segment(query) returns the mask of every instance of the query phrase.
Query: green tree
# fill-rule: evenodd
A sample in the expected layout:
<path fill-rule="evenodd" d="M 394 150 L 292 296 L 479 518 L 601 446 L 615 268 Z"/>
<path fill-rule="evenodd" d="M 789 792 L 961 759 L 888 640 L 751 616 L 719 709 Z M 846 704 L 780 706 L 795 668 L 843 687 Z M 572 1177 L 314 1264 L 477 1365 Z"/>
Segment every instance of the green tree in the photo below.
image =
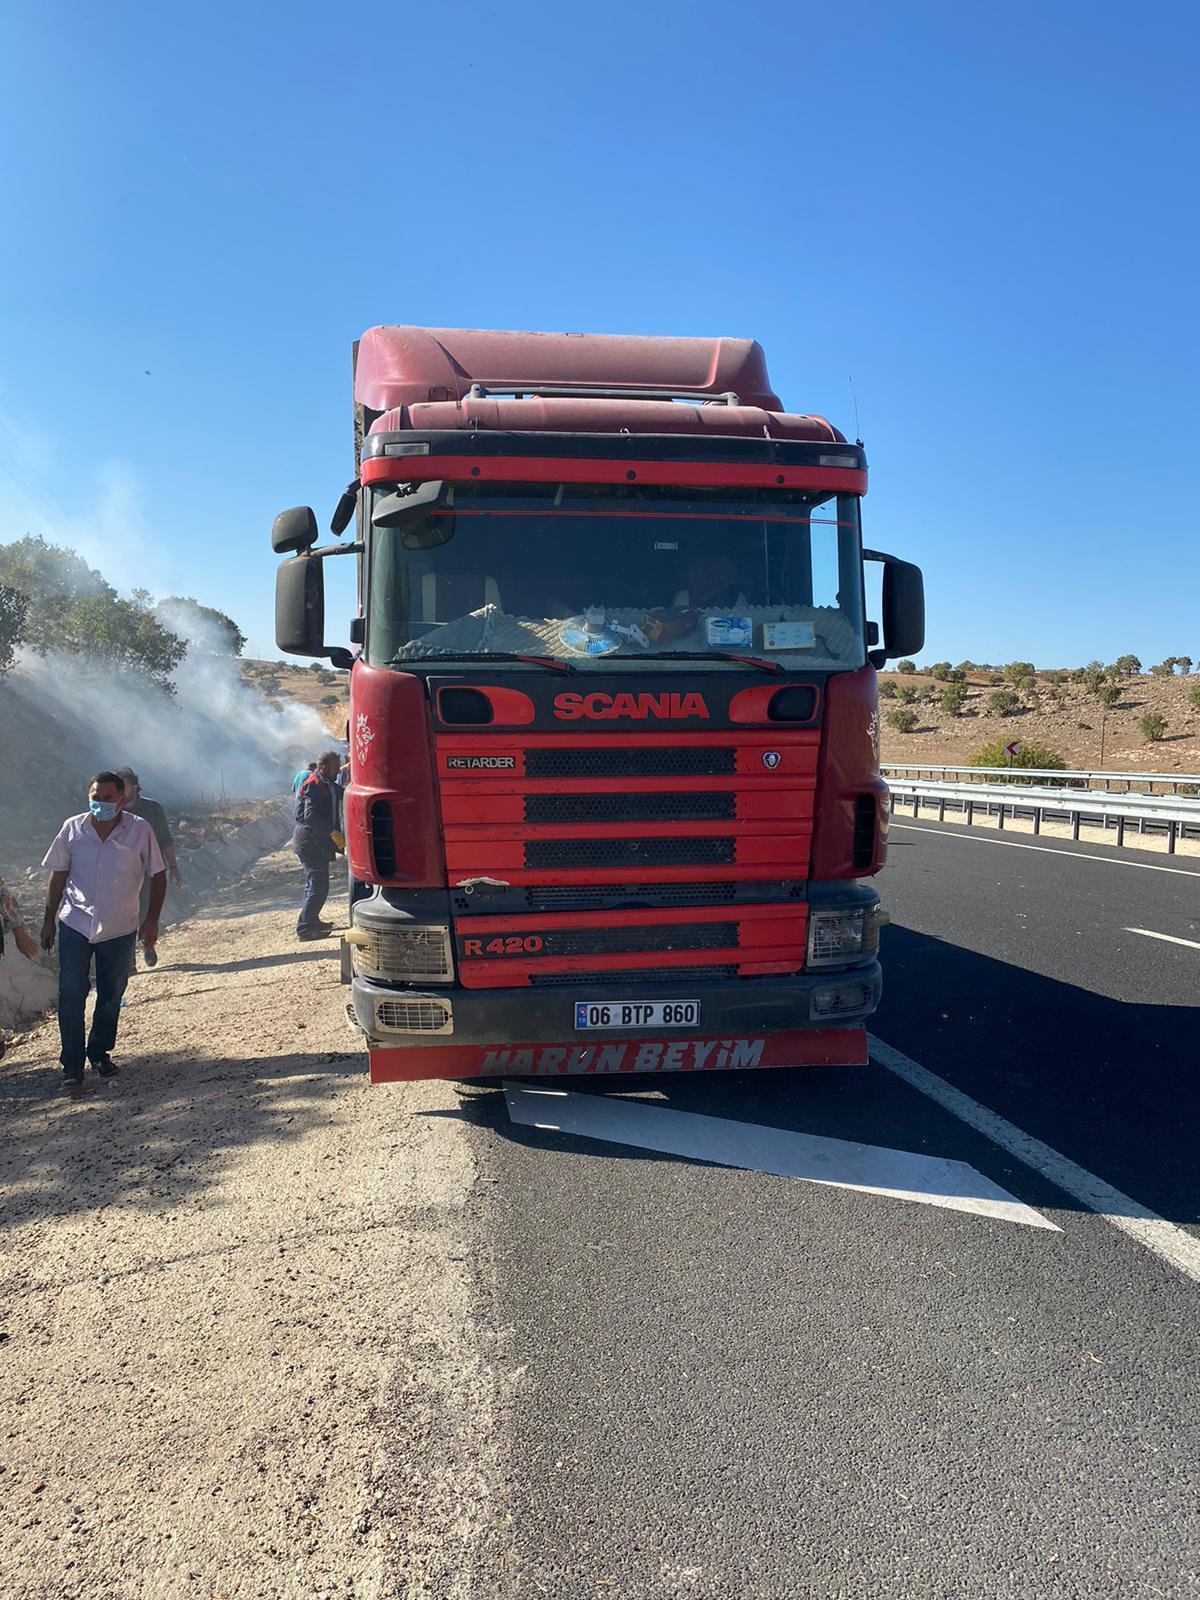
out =
<path fill-rule="evenodd" d="M 967 699 L 967 693 L 964 683 L 956 682 L 947 687 L 940 695 L 940 708 L 944 713 L 955 717 L 960 716 L 965 708 Z"/>
<path fill-rule="evenodd" d="M 1157 677 L 1173 676 L 1173 661 L 1170 659 L 1155 665 L 1150 668 L 1151 675 Z"/>
<path fill-rule="evenodd" d="M 1142 664 L 1139 658 L 1131 654 L 1119 656 L 1110 669 L 1114 674 L 1125 676 L 1136 675 L 1142 673 Z"/>
<path fill-rule="evenodd" d="M 1145 739 L 1149 742 L 1159 742 L 1165 735 L 1168 725 L 1166 720 L 1160 713 L 1148 713 L 1139 720 L 1139 728 Z"/>
<path fill-rule="evenodd" d="M 916 669 L 915 661 L 905 658 L 897 661 L 895 669 L 898 673 L 911 674 L 915 673 Z"/>
<path fill-rule="evenodd" d="M 14 660 L 16 647 L 23 642 L 28 606 L 28 597 L 19 590 L 4 584 L 0 584 L 0 677 L 10 670 Z"/>
<path fill-rule="evenodd" d="M 246 644 L 246 637 L 229 616 L 218 610 L 201 604 L 192 597 L 171 596 L 159 602 L 153 609 L 158 621 L 190 646 L 207 654 L 226 656 L 240 656 Z"/>
<path fill-rule="evenodd" d="M 909 707 L 899 707 L 888 711 L 886 718 L 888 725 L 902 733 L 911 733 L 916 727 L 919 721 L 918 713 Z"/>
<path fill-rule="evenodd" d="M 1023 661 L 1014 661 L 1007 664 L 1004 670 L 1004 678 L 1015 686 L 1022 686 L 1028 683 L 1033 683 L 1036 679 L 1036 669 L 1032 663 Z"/>
<path fill-rule="evenodd" d="M 1000 689 L 988 695 L 987 702 L 988 711 L 990 715 L 1005 717 L 1015 713 L 1021 706 L 1020 696 L 1010 690 Z"/>
<path fill-rule="evenodd" d="M 1192 658 L 1185 656 L 1176 657 L 1176 662 L 1184 675 L 1190 674 L 1193 664 Z"/>
<path fill-rule="evenodd" d="M 1088 692 L 1095 694 L 1105 682 L 1107 677 L 1106 671 L 1095 662 L 1080 670 L 1080 681 Z"/>
<path fill-rule="evenodd" d="M 1095 697 L 1100 704 L 1107 709 L 1112 709 L 1117 706 L 1121 698 L 1122 690 L 1121 686 L 1112 684 L 1101 684 L 1094 690 Z"/>
<path fill-rule="evenodd" d="M 951 673 L 951 665 L 948 661 L 933 663 L 927 670 L 928 676 L 937 681 L 948 681 Z"/>
<path fill-rule="evenodd" d="M 1065 761 L 1059 753 L 1046 745 L 1023 741 L 1016 757 L 1008 757 L 1004 747 L 1006 742 L 1003 737 L 987 742 L 969 758 L 968 764 L 975 767 L 1007 767 L 1011 764 L 1015 770 L 1032 769 L 1059 771 L 1065 770 Z M 1054 783 L 1053 779 L 1030 779 L 1024 776 L 1019 779 L 1015 777 L 1010 781 Z"/>

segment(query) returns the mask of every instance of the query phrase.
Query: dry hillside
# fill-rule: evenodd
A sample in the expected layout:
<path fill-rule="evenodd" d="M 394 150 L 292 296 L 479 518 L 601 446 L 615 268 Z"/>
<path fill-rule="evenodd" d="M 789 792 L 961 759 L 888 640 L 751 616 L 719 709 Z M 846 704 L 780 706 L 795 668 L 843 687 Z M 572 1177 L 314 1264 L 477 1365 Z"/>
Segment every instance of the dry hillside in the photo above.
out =
<path fill-rule="evenodd" d="M 1006 716 L 990 712 L 987 701 L 997 688 L 1012 689 L 1011 684 L 996 685 L 983 673 L 968 676 L 964 708 L 957 716 L 941 710 L 939 702 L 949 685 L 922 674 L 881 673 L 882 760 L 893 763 L 963 764 L 982 745 L 1002 737 L 1048 745 L 1061 756 L 1070 770 L 1098 769 L 1192 774 L 1200 771 L 1200 709 L 1190 703 L 1189 695 L 1200 676 L 1157 677 L 1140 674 L 1106 680 L 1121 689 L 1119 704 L 1109 710 L 1081 683 L 1056 684 L 1040 673 L 1033 688 L 1020 692 L 1020 707 Z M 898 691 L 914 688 L 918 698 L 910 705 L 918 720 L 912 732 L 904 733 L 889 724 L 889 713 L 903 704 L 889 695 L 888 684 Z M 1139 727 L 1142 718 L 1155 712 L 1167 722 L 1165 735 L 1158 741 L 1149 741 Z"/>
<path fill-rule="evenodd" d="M 295 662 L 255 660 L 245 660 L 241 663 L 243 678 L 274 704 L 290 701 L 312 707 L 319 713 L 330 733 L 341 740 L 345 738 L 348 713 L 348 673 L 331 670 L 319 661 L 307 667 Z"/>

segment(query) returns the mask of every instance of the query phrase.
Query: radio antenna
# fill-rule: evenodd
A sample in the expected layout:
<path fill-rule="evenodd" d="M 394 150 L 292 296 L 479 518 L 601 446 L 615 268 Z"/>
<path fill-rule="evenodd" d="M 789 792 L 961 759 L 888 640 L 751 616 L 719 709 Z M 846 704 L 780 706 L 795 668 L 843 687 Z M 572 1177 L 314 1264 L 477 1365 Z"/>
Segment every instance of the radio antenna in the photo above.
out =
<path fill-rule="evenodd" d="M 852 376 L 848 375 L 848 382 L 851 394 L 855 418 L 856 442 L 861 448 L 863 442 L 861 435 L 858 405 Z"/>

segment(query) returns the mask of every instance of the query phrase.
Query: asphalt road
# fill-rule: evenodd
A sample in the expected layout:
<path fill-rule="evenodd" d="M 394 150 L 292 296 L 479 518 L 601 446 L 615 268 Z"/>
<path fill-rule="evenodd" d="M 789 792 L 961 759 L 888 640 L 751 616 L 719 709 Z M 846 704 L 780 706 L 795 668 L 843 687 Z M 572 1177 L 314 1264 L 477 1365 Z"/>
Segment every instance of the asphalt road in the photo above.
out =
<path fill-rule="evenodd" d="M 494 1352 L 507 1397 L 500 1414 L 492 1528 L 474 1577 L 479 1594 L 798 1599 L 831 1597 L 1190 1596 L 1200 1591 L 1200 1285 L 889 1071 L 872 1067 L 627 1080 L 615 1091 L 662 1106 L 962 1160 L 1058 1225 L 1059 1232 L 514 1125 L 498 1088 L 463 1091 L 482 1178 L 475 1218 L 481 1323 L 499 1331 Z M 1195 1230 L 1200 1211 L 1196 1150 L 1200 949 L 1124 932 L 1132 926 L 1200 942 L 1200 870 L 1144 871 L 1164 858 L 992 843 L 985 833 L 898 826 L 883 889 L 895 923 L 885 934 L 886 999 L 873 1031 L 927 1069 L 1168 1220 Z"/>

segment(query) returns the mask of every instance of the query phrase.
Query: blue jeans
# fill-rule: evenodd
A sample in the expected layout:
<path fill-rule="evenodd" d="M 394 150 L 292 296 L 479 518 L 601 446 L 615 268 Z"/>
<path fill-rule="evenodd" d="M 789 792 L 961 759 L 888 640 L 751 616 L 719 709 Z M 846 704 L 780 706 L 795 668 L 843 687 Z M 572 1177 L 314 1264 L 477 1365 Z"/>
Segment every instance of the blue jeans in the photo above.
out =
<path fill-rule="evenodd" d="M 82 1073 L 86 1059 L 96 1064 L 113 1049 L 117 1036 L 120 1005 L 127 983 L 136 932 L 91 945 L 85 937 L 63 922 L 58 922 L 59 984 L 58 1017 L 61 1042 L 61 1061 L 66 1073 Z M 91 1028 L 85 1044 L 85 1007 L 94 957 L 96 998 Z"/>
<path fill-rule="evenodd" d="M 297 933 L 316 930 L 329 893 L 330 883 L 330 870 L 328 862 L 315 862 L 311 860 L 301 862 L 306 872 L 305 892 L 297 923 Z"/>

